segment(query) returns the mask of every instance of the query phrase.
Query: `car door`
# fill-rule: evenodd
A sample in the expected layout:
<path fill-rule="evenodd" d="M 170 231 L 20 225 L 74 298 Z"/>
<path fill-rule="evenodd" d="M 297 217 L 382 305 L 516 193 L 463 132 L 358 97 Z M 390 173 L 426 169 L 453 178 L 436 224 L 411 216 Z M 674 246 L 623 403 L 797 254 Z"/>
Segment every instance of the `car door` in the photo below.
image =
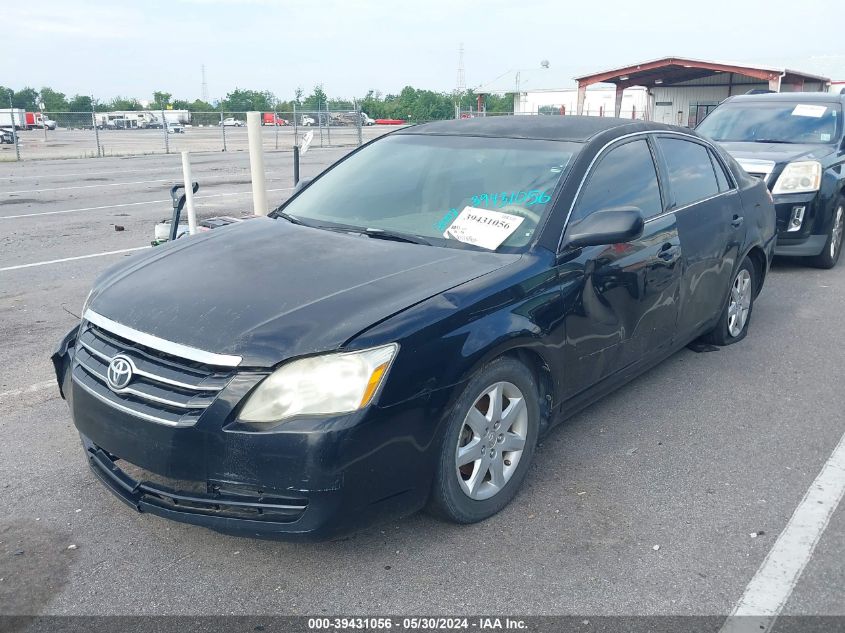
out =
<path fill-rule="evenodd" d="M 567 308 L 565 318 L 566 342 L 564 346 L 565 366 L 574 368 L 566 381 L 566 398 L 571 397 L 625 367 L 668 349 L 674 339 L 681 274 L 680 265 L 681 247 L 674 216 L 666 212 L 651 146 L 646 136 L 640 135 L 613 145 L 602 153 L 586 176 L 575 202 L 566 230 L 573 228 L 592 213 L 607 208 L 633 206 L 642 210 L 645 220 L 644 232 L 638 239 L 626 243 L 583 248 L 566 266 L 566 273 L 561 275 L 564 304 Z"/>
<path fill-rule="evenodd" d="M 712 148 L 692 137 L 659 135 L 655 139 L 665 172 L 666 190 L 670 203 L 669 208 L 674 213 L 683 250 L 683 275 L 681 287 L 681 308 L 678 319 L 678 337 L 689 339 L 695 337 L 715 319 L 721 311 L 745 231 L 741 200 L 735 185 Z"/>

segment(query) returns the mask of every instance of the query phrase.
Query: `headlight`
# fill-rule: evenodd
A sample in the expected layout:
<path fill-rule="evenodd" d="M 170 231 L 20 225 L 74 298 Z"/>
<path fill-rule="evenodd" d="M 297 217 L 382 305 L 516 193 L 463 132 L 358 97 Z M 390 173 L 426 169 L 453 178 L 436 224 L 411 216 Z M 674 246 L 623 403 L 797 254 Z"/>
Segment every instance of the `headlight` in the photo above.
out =
<path fill-rule="evenodd" d="M 798 162 L 789 163 L 779 177 L 773 189 L 773 194 L 782 194 L 811 192 L 816 191 L 820 188 L 822 171 L 821 164 L 816 161 L 796 161 Z"/>
<path fill-rule="evenodd" d="M 239 416 L 242 421 L 263 423 L 280 421 L 298 415 L 330 415 L 354 412 L 368 405 L 373 399 L 384 379 L 399 347 L 394 343 L 389 345 L 356 352 L 327 354 L 293 361 L 284 365 L 262 381 L 248 399 Z"/>

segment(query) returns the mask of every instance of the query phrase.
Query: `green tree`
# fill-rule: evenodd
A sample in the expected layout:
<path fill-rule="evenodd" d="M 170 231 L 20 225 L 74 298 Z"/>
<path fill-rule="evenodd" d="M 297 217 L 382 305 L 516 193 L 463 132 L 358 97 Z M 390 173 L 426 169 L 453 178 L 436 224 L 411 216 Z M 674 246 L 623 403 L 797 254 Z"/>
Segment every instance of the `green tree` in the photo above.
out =
<path fill-rule="evenodd" d="M 215 110 L 213 105 L 200 99 L 197 99 L 192 102 L 177 99 L 172 102 L 173 109 L 180 110 L 187 110 L 193 112 L 211 112 Z"/>
<path fill-rule="evenodd" d="M 76 94 L 68 101 L 68 110 L 71 112 L 90 112 L 92 108 L 92 98 L 86 95 L 80 95 Z"/>
<path fill-rule="evenodd" d="M 48 87 L 42 87 L 40 93 L 40 100 L 44 105 L 45 112 L 62 112 L 68 110 L 68 102 L 65 94 L 54 90 Z"/>
<path fill-rule="evenodd" d="M 231 112 L 258 111 L 272 111 L 278 100 L 273 93 L 266 91 L 243 90 L 236 88 L 235 90 L 227 94 L 220 104 L 223 110 Z"/>
<path fill-rule="evenodd" d="M 21 90 L 15 92 L 12 99 L 14 108 L 21 108 L 30 111 L 38 110 L 37 101 L 38 103 L 38 92 L 30 87 L 26 87 Z"/>
<path fill-rule="evenodd" d="M 125 98 L 118 96 L 109 102 L 108 106 L 110 110 L 119 111 L 136 111 L 143 110 L 143 107 L 137 99 L 133 98 Z"/>
<path fill-rule="evenodd" d="M 170 103 L 172 97 L 171 93 L 159 91 L 154 91 L 153 96 L 153 101 L 156 109 L 162 109 L 167 107 Z"/>
<path fill-rule="evenodd" d="M 311 94 L 302 101 L 302 106 L 304 110 L 325 110 L 327 106 L 328 98 L 322 84 L 317 84 Z"/>
<path fill-rule="evenodd" d="M 10 103 L 14 96 L 14 90 L 10 88 L 4 86 L 0 86 L 0 108 L 9 108 Z"/>

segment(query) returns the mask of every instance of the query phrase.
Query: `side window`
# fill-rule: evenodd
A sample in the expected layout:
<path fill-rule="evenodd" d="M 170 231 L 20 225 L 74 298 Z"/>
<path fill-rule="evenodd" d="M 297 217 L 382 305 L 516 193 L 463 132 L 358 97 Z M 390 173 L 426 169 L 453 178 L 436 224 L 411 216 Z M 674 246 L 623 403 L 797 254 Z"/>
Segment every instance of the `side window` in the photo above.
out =
<path fill-rule="evenodd" d="M 657 139 L 658 144 L 661 149 L 667 164 L 669 182 L 674 198 L 674 206 L 684 206 L 718 194 L 720 190 L 709 154 L 709 150 L 704 146 L 697 143 L 675 138 L 662 137 Z"/>
<path fill-rule="evenodd" d="M 720 193 L 731 189 L 730 180 L 729 180 L 722 164 L 712 150 L 709 150 L 711 159 L 716 175 Z"/>
<path fill-rule="evenodd" d="M 574 209 L 571 221 L 577 221 L 598 210 L 612 207 L 633 206 L 640 208 L 646 219 L 658 215 L 663 211 L 656 171 L 647 141 L 643 139 L 629 142 L 611 149 L 598 163 L 589 176 Z"/>

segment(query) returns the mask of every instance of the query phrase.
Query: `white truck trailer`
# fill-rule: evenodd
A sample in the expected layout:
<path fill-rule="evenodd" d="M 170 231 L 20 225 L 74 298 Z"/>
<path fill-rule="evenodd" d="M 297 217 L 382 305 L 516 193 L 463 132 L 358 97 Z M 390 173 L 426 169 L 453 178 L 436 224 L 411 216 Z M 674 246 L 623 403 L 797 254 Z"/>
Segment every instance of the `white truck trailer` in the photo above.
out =
<path fill-rule="evenodd" d="M 0 110 L 0 128 L 10 128 L 13 126 L 17 129 L 21 130 L 26 129 L 27 125 L 26 120 L 26 112 L 24 109 L 16 108 L 5 108 Z"/>

